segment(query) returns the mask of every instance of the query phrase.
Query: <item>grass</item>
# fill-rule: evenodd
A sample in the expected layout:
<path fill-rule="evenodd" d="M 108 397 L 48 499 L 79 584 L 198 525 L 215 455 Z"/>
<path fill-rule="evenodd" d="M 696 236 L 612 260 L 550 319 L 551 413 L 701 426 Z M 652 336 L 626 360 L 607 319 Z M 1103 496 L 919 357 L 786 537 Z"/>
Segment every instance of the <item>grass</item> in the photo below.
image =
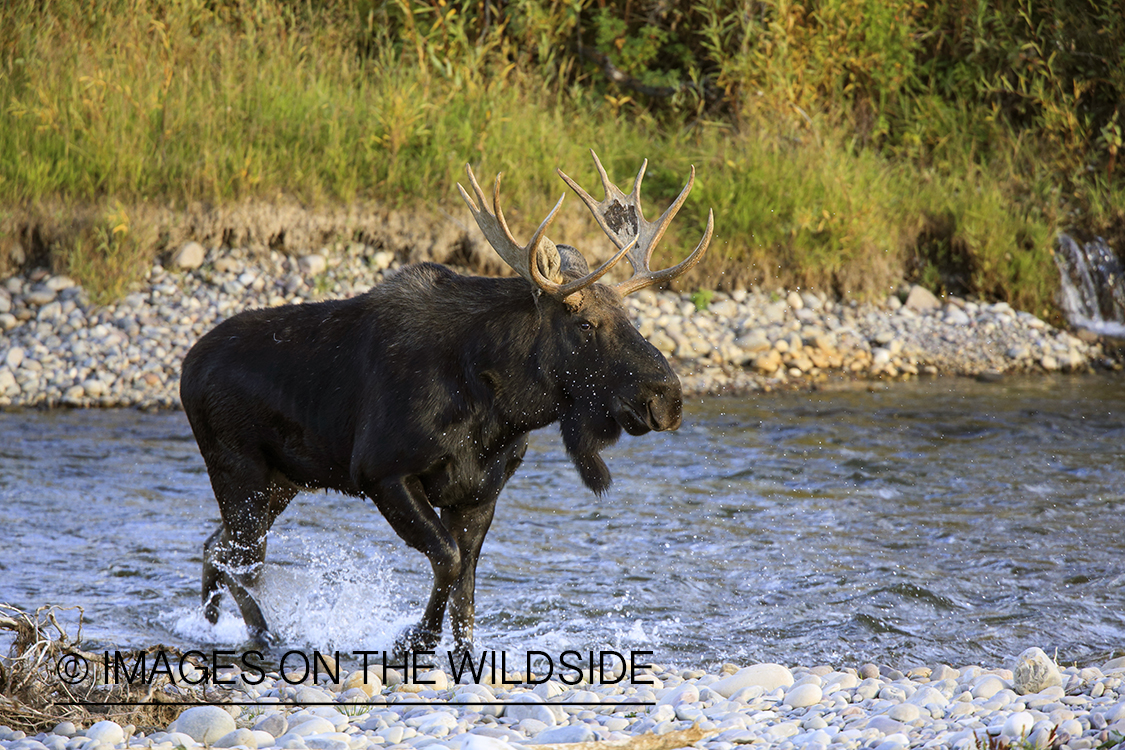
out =
<path fill-rule="evenodd" d="M 673 199 L 694 163 L 698 184 L 664 244 L 684 256 L 702 232 L 709 206 L 716 211 L 716 236 L 709 257 L 685 288 L 755 284 L 826 288 L 858 297 L 883 296 L 905 279 L 934 289 L 1001 299 L 1040 313 L 1051 310 L 1058 276 L 1050 256 L 1055 233 L 1075 220 L 1125 232 L 1125 189 L 1113 167 L 1121 129 L 1074 119 L 1082 103 L 1036 67 L 1018 74 L 1013 91 L 1043 103 L 1032 128 L 1005 117 L 988 95 L 955 98 L 958 69 L 934 67 L 938 55 L 901 29 L 928 21 L 938 33 L 951 23 L 948 8 L 838 0 L 813 3 L 807 13 L 784 3 L 766 3 L 761 15 L 731 16 L 724 0 L 673 3 L 699 28 L 688 50 L 666 32 L 638 31 L 638 10 L 595 14 L 586 0 L 550 5 L 528 0 L 497 4 L 493 24 L 485 26 L 478 6 L 411 0 L 328 2 L 322 8 L 276 0 L 119 0 L 103 2 L 16 0 L 0 11 L 0 227 L 0 272 L 13 242 L 30 242 L 32 223 L 47 213 L 93 217 L 49 236 L 39 251 L 106 299 L 123 294 L 147 259 L 167 248 L 127 220 L 143 205 L 232 204 L 292 195 L 310 207 L 367 199 L 402 208 L 453 209 L 466 161 L 484 178 L 502 170 L 509 216 L 522 231 L 534 226 L 563 189 L 553 170 L 560 165 L 583 185 L 598 185 L 586 149 L 597 149 L 614 181 L 627 187 L 643 156 L 651 160 L 644 198 L 651 214 Z M 566 45 L 580 32 L 612 51 L 629 74 L 662 85 L 678 76 L 708 79 L 718 98 L 687 87 L 665 102 L 613 85 Z M 1087 169 L 1094 150 L 1111 161 Z M 646 70 L 667 58 L 680 68 Z"/>

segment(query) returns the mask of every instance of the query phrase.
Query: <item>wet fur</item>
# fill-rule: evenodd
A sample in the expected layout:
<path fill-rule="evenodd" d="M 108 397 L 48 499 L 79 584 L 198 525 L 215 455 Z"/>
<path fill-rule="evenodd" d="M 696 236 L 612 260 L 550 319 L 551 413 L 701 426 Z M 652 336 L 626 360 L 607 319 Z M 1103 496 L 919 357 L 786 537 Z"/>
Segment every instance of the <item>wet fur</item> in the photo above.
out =
<path fill-rule="evenodd" d="M 659 405 L 668 425 L 630 426 L 632 434 L 679 425 L 680 383 L 664 358 L 631 327 L 616 292 L 596 284 L 568 303 L 538 294 L 525 279 L 465 277 L 433 263 L 407 267 L 366 294 L 353 299 L 249 311 L 226 320 L 198 341 L 184 360 L 181 398 L 210 475 L 224 524 L 205 544 L 203 601 L 213 619 L 223 585 L 232 593 L 253 633 L 264 636 L 269 627 L 250 592 L 265 556 L 265 534 L 299 488 L 328 489 L 371 498 L 402 539 L 426 555 L 434 569 L 435 585 L 421 623 L 400 641 L 400 649 L 436 646 L 448 602 L 455 636 L 461 646 L 472 641 L 474 569 L 499 493 L 523 459 L 529 431 L 559 421 L 565 447 L 585 485 L 600 496 L 611 486 L 610 472 L 598 453 L 621 437 L 615 403 L 622 399 Z"/>

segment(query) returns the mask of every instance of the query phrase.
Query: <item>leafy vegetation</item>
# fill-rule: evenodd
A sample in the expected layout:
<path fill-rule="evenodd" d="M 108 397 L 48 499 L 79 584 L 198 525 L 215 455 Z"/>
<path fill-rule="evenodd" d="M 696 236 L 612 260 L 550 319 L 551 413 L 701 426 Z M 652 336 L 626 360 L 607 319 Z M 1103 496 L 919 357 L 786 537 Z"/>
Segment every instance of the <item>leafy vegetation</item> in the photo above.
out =
<path fill-rule="evenodd" d="M 0 208 L 8 217 L 0 251 L 34 232 L 18 218 L 76 207 L 101 218 L 51 247 L 57 265 L 90 275 L 114 275 L 126 236 L 136 246 L 137 231 L 114 231 L 113 214 L 139 204 L 231 203 L 288 194 L 314 206 L 366 198 L 400 206 L 457 205 L 455 185 L 467 160 L 482 174 L 506 171 L 505 194 L 517 224 L 533 224 L 561 189 L 553 170 L 561 165 L 581 182 L 598 184 L 584 149 L 594 146 L 615 180 L 624 181 L 649 157 L 646 198 L 653 208 L 671 199 L 694 163 L 698 184 L 666 244 L 690 251 L 712 205 L 717 213 L 715 249 L 689 286 L 754 283 L 827 287 L 855 295 L 884 294 L 905 278 L 941 291 L 971 293 L 1041 312 L 1050 307 L 1058 277 L 1050 255 L 1056 232 L 1066 227 L 1125 239 L 1122 169 L 1118 168 L 1125 94 L 1125 20 L 1109 1 L 997 0 L 990 3 L 902 0 L 345 0 L 312 4 L 293 0 L 13 0 L 0 9 Z"/>

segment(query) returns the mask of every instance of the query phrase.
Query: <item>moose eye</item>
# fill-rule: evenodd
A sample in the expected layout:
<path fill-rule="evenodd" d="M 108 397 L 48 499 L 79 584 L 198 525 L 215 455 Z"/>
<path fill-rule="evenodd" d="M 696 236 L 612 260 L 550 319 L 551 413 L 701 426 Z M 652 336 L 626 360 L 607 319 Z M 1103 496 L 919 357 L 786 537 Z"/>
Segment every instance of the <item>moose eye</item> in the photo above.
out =
<path fill-rule="evenodd" d="M 593 329 L 593 325 L 590 321 L 586 320 L 581 320 L 578 324 L 579 328 L 584 331 L 588 331 Z"/>

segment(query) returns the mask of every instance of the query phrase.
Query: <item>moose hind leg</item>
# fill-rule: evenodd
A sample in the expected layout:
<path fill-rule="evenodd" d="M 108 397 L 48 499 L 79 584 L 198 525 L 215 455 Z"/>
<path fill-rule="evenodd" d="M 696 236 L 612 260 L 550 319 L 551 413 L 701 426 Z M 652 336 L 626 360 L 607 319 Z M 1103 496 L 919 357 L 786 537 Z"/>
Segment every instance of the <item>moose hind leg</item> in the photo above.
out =
<path fill-rule="evenodd" d="M 210 622 L 217 622 L 220 595 L 219 584 L 225 585 L 237 604 L 252 638 L 263 639 L 268 632 L 268 625 L 260 606 L 249 590 L 257 584 L 265 557 L 269 527 L 298 490 L 289 483 L 276 481 L 264 482 L 264 489 L 248 493 L 231 491 L 213 480 L 223 519 L 223 526 L 205 542 L 203 577 L 203 594 L 205 614 Z"/>

